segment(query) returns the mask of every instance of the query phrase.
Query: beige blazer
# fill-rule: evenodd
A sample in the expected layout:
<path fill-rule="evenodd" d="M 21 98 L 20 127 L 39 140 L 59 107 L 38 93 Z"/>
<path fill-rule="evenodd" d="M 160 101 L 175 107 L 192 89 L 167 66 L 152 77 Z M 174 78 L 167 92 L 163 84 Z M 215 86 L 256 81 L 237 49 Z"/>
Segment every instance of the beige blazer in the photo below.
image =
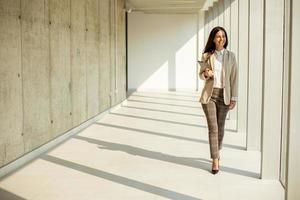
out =
<path fill-rule="evenodd" d="M 236 59 L 234 53 L 226 49 L 224 49 L 223 71 L 223 85 L 225 86 L 224 91 L 224 101 L 226 105 L 229 105 L 231 99 L 233 98 L 237 98 L 237 64 Z M 205 83 L 199 101 L 203 104 L 207 104 L 209 101 L 213 92 L 214 80 L 213 78 L 206 78 L 203 73 L 207 67 L 214 71 L 214 64 L 215 58 L 214 54 L 208 53 L 204 53 L 202 56 L 201 61 L 199 61 L 200 67 L 199 77 L 203 80 L 205 80 Z"/>

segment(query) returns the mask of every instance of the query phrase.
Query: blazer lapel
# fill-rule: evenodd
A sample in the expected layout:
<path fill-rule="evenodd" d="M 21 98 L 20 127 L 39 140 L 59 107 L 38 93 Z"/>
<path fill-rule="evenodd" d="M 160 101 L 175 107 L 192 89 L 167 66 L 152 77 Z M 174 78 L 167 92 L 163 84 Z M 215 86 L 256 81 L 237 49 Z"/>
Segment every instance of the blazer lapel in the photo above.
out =
<path fill-rule="evenodd" d="M 228 53 L 229 53 L 227 49 L 224 49 L 224 57 L 222 58 L 224 58 L 223 62 L 223 66 L 224 72 L 225 73 L 224 76 L 226 76 L 226 74 L 228 67 Z"/>
<path fill-rule="evenodd" d="M 215 53 L 211 54 L 210 59 L 210 64 L 213 71 L 214 71 L 214 66 L 215 58 L 214 54 Z"/>
<path fill-rule="evenodd" d="M 224 49 L 223 61 L 223 65 L 222 69 L 223 73 L 222 72 L 223 77 L 222 78 L 223 85 L 225 88 L 226 82 L 226 75 L 228 71 L 228 66 L 229 68 L 228 63 L 228 55 L 229 51 L 228 53 L 227 49 Z"/>

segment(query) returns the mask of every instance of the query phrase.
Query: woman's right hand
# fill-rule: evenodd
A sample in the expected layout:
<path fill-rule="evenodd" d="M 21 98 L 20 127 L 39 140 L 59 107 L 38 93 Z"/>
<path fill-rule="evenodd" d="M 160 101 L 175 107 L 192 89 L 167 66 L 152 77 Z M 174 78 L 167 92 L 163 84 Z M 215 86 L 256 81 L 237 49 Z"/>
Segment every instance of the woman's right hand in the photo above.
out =
<path fill-rule="evenodd" d="M 211 69 L 207 68 L 206 69 L 204 72 L 204 76 L 210 78 L 212 78 L 214 75 L 213 71 Z"/>

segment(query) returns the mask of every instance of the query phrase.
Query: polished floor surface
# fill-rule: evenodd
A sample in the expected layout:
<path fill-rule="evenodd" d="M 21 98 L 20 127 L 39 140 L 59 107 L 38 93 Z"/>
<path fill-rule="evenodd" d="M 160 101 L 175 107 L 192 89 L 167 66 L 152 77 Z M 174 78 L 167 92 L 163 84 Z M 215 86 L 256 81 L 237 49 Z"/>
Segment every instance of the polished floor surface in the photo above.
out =
<path fill-rule="evenodd" d="M 267 180 L 260 180 L 260 152 L 252 151 L 245 151 L 246 136 L 235 131 L 235 121 L 228 119 L 226 123 L 226 130 L 223 148 L 221 152 L 221 170 L 216 176 L 210 173 L 211 166 L 206 121 L 201 106 L 198 101 L 199 93 L 185 92 L 134 92 L 120 108 L 113 111 L 55 148 L 43 155 L 1 180 L 0 185 L 0 199 L 17 200 L 27 199 L 38 200 L 83 200 L 87 199 L 96 200 L 156 200 L 163 199 L 186 200 L 261 200 L 269 199 L 276 200 L 284 200 L 284 191 L 279 181 Z"/>

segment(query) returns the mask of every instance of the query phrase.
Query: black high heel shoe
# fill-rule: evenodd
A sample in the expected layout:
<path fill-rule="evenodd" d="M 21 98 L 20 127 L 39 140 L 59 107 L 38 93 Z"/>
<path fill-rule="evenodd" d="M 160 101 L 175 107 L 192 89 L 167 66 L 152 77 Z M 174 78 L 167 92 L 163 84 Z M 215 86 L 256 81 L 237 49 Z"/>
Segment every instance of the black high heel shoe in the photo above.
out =
<path fill-rule="evenodd" d="M 220 170 L 212 169 L 212 174 L 217 174 L 219 171 Z"/>

